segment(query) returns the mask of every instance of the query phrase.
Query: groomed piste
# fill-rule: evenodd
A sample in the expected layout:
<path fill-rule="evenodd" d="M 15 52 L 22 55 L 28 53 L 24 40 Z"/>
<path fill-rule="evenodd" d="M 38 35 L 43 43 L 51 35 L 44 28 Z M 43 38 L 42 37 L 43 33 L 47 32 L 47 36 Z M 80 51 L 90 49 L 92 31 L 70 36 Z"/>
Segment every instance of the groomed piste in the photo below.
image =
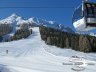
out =
<path fill-rule="evenodd" d="M 84 66 L 85 68 L 86 69 L 82 72 L 95 72 L 96 70 L 95 59 L 96 55 L 94 54 L 88 54 L 80 52 L 77 52 L 70 49 L 64 49 L 58 48 L 54 46 L 46 45 L 43 40 L 42 42 L 40 35 L 39 28 L 40 27 L 36 27 L 32 28 L 33 31 L 32 35 L 30 35 L 27 39 L 23 39 L 15 41 L 9 42 L 4 42 L 0 43 L 0 72 L 74 72 L 71 68 L 74 66 L 72 65 L 64 65 L 61 63 L 70 63 L 70 60 L 73 58 L 71 57 L 76 55 L 80 57 L 84 57 L 84 61 L 87 62 L 92 62 L 94 63 L 94 67 L 93 65 L 88 65 Z M 6 53 L 6 50 L 8 50 L 8 53 Z"/>

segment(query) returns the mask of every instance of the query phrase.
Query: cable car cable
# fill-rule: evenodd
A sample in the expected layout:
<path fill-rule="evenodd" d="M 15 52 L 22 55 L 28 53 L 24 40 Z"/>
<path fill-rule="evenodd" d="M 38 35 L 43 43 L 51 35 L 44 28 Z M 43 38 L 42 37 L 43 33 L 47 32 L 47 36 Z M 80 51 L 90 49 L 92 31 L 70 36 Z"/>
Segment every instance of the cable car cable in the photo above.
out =
<path fill-rule="evenodd" d="M 30 6 L 31 7 L 23 6 L 6 6 L 2 7 L 2 5 L 0 8 L 76 8 L 74 7 L 58 7 L 60 6 L 56 7 L 55 6 L 53 7 L 48 6 L 50 7 L 47 6 L 43 6 L 45 7 L 41 6 L 43 7 L 37 6 L 32 6 L 34 7 Z"/>

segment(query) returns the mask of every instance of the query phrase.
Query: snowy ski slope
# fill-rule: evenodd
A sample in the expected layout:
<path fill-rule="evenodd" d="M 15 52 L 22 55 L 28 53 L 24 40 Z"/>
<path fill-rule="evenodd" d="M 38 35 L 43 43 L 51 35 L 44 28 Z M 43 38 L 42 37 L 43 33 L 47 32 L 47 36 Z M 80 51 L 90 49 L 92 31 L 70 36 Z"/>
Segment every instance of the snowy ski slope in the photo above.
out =
<path fill-rule="evenodd" d="M 76 55 L 77 55 L 81 57 L 83 56 L 85 58 L 84 61 L 87 62 L 93 62 L 95 64 L 96 58 L 95 60 L 96 55 L 94 54 L 87 54 L 74 51 L 70 49 L 61 49 L 54 46 L 46 45 L 41 39 L 39 29 L 38 27 L 34 27 L 33 30 L 33 34 L 31 35 L 26 39 L 24 39 L 16 41 L 0 43 L 0 71 L 3 72 L 74 72 L 71 68 L 74 66 L 72 65 L 62 65 L 62 63 L 69 63 L 72 58 L 70 57 Z M 85 70 L 81 72 L 95 72 L 96 70 L 96 65 L 88 65 L 84 66 L 85 68 Z M 8 50 L 8 54 L 7 55 L 6 50 Z"/>

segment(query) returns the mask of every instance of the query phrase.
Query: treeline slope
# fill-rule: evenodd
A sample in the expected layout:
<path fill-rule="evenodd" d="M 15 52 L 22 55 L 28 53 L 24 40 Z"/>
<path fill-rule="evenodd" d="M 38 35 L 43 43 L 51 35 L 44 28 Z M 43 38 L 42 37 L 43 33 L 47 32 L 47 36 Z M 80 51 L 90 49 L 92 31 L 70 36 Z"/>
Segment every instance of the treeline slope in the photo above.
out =
<path fill-rule="evenodd" d="M 40 29 L 41 39 L 45 41 L 45 43 L 49 45 L 53 45 L 61 48 L 72 48 L 73 50 L 85 52 L 96 52 L 96 37 L 87 35 L 74 34 L 62 31 L 51 28 L 46 27 L 42 26 L 40 26 L 39 29 Z"/>

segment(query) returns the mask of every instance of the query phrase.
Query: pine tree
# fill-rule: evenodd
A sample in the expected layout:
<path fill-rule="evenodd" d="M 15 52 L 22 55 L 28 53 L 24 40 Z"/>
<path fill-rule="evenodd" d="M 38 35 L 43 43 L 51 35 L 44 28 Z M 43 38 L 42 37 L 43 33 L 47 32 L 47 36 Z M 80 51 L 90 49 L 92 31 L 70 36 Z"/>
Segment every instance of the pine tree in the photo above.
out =
<path fill-rule="evenodd" d="M 91 50 L 91 46 L 89 41 L 88 38 L 81 35 L 79 39 L 79 47 L 80 51 L 86 52 L 90 52 Z"/>
<path fill-rule="evenodd" d="M 50 45 L 51 45 L 51 37 L 47 37 L 47 42 L 46 43 Z"/>
<path fill-rule="evenodd" d="M 69 48 L 69 40 L 70 39 L 66 38 L 66 47 Z"/>

